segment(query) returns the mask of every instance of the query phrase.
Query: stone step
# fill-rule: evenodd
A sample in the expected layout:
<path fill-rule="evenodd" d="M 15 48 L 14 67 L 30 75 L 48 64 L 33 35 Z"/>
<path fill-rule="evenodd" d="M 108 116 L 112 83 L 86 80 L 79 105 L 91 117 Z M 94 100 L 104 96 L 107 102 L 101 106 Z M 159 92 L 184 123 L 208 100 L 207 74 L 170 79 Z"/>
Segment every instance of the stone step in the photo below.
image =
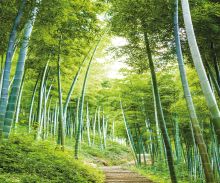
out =
<path fill-rule="evenodd" d="M 114 173 L 112 174 L 116 173 L 115 174 L 119 173 L 126 174 L 136 174 L 134 172 L 128 171 L 104 171 L 104 173 Z"/>

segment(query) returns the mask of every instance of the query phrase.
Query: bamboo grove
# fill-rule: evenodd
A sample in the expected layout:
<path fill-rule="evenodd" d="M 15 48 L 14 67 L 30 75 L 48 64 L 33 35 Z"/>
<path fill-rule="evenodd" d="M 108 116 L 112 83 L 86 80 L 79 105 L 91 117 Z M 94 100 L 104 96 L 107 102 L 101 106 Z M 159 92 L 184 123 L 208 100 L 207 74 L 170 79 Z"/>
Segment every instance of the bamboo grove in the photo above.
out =
<path fill-rule="evenodd" d="M 0 2 L 2 28 L 0 37 L 1 41 L 0 52 L 2 56 L 0 86 L 0 138 L 2 143 L 10 138 L 10 134 L 22 130 L 34 136 L 36 141 L 45 140 L 52 140 L 57 142 L 57 149 L 65 150 L 66 140 L 74 142 L 74 158 L 78 160 L 84 142 L 91 148 L 98 147 L 103 151 L 115 141 L 123 146 L 129 146 L 137 167 L 163 167 L 168 172 L 172 183 L 181 182 L 181 176 L 187 177 L 190 182 L 217 182 L 220 178 L 220 115 L 219 102 L 220 98 L 219 41 L 220 29 L 219 22 L 220 4 L 216 1 L 206 0 L 202 1 L 174 0 L 170 1 L 134 0 L 86 1 L 78 0 L 74 1 L 60 0 L 15 0 Z M 105 64 L 98 64 L 98 59 L 106 54 L 111 57 L 118 57 L 124 59 L 126 67 L 122 72 L 123 77 L 119 79 L 107 79 L 103 76 Z M 125 45 L 117 47 L 110 45 L 111 39 L 118 36 L 123 37 L 126 41 Z M 181 170 L 186 171 L 186 175 L 181 175 Z M 96 74 L 101 77 L 94 80 Z M 202 16 L 203 11 L 209 12 Z M 201 25 L 207 23 L 207 26 Z"/>

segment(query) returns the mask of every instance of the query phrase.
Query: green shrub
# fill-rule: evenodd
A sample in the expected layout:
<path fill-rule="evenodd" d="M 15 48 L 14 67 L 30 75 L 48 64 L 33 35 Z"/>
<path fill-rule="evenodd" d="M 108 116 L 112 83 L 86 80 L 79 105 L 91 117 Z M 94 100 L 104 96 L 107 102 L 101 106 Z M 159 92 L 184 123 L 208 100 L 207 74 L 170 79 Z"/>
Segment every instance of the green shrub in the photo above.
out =
<path fill-rule="evenodd" d="M 67 151 L 63 152 L 56 150 L 54 145 L 47 141 L 43 142 L 37 142 L 33 141 L 33 139 L 28 137 L 24 138 L 13 136 L 9 141 L 4 143 L 0 145 L 0 182 L 9 183 L 19 182 L 20 183 L 36 183 L 40 182 L 47 183 L 65 183 L 99 183 L 103 182 L 103 175 L 98 171 L 92 168 L 85 165 L 80 161 L 74 160 L 72 152 Z"/>

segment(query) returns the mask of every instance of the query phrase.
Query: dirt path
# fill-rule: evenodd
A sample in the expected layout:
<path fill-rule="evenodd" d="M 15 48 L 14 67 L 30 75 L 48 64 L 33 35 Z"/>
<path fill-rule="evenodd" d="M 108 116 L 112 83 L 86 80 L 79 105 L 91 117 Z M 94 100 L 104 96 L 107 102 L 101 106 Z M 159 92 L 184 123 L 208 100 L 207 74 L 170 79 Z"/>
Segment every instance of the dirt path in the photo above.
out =
<path fill-rule="evenodd" d="M 119 166 L 113 166 L 109 167 L 102 167 L 102 169 L 104 172 L 106 176 L 106 183 L 153 183 L 152 181 L 148 180 L 144 177 L 133 172 L 129 170 L 126 170 Z"/>

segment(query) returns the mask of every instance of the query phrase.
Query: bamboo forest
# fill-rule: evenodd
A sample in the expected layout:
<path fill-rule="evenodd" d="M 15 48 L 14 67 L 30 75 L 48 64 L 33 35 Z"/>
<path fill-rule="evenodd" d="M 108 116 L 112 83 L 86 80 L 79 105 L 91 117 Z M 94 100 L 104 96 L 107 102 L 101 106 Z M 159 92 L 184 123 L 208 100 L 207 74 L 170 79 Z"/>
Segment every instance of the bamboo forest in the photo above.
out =
<path fill-rule="evenodd" d="M 220 183 L 220 0 L 0 0 L 0 183 Z"/>

